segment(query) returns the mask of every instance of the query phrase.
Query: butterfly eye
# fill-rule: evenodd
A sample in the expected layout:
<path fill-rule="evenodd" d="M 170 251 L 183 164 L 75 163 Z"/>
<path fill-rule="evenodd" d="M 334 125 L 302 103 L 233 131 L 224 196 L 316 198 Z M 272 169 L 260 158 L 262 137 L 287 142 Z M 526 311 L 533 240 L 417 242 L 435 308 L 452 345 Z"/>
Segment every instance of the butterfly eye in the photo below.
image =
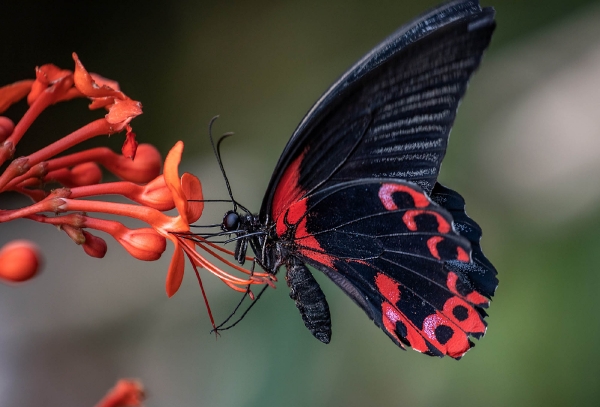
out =
<path fill-rule="evenodd" d="M 228 231 L 236 230 L 238 228 L 240 219 L 239 220 L 239 216 L 236 212 L 230 211 L 225 214 L 225 215 L 223 219 L 222 228 L 223 230 Z"/>

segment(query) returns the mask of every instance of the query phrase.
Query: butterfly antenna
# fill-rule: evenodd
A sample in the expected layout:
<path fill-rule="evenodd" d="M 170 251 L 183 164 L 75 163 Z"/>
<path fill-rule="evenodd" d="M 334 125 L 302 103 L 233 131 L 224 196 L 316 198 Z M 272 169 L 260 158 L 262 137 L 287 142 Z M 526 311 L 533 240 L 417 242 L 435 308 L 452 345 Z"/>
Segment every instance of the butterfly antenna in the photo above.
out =
<path fill-rule="evenodd" d="M 239 318 L 233 323 L 223 328 L 220 327 L 225 324 L 233 315 L 233 314 L 225 321 L 223 323 L 216 327 L 217 332 L 218 331 L 224 331 L 234 327 L 235 326 L 240 322 L 243 320 L 243 319 L 252 308 L 257 302 L 269 286 L 270 285 L 265 285 L 253 301 Z"/>
<path fill-rule="evenodd" d="M 222 142 L 227 138 L 235 134 L 233 132 L 229 132 L 222 135 L 217 142 L 216 149 L 216 151 L 219 161 L 221 160 L 221 154 L 220 147 Z M 238 202 L 233 199 L 233 197 L 232 196 L 232 201 L 234 205 L 234 211 L 238 207 L 248 214 L 251 212 L 245 207 Z M 229 186 L 227 179 L 226 177 L 226 182 Z M 230 197 L 231 195 L 231 189 L 230 191 Z"/>
<path fill-rule="evenodd" d="M 218 142 L 216 146 L 212 134 L 212 127 L 214 123 L 219 117 L 218 115 L 211 119 L 209 126 L 209 135 L 212 147 L 217 160 L 224 179 L 230 197 L 234 207 L 234 211 L 237 212 L 237 204 L 233 197 L 231 187 L 225 172 L 220 153 L 220 145 L 223 139 L 224 139 L 234 134 L 232 133 L 227 133 L 222 136 Z"/>
<path fill-rule="evenodd" d="M 246 291 L 242 297 L 233 311 L 222 323 L 215 327 L 213 324 L 213 329 L 211 333 L 216 330 L 217 332 L 224 325 L 234 316 L 241 306 L 244 301 L 246 297 L 249 297 L 251 292 L 250 289 L 250 285 L 249 285 L 246 290 Z M 254 273 L 255 266 L 256 262 L 254 261 L 253 260 L 252 265 L 250 272 L 251 277 Z"/>

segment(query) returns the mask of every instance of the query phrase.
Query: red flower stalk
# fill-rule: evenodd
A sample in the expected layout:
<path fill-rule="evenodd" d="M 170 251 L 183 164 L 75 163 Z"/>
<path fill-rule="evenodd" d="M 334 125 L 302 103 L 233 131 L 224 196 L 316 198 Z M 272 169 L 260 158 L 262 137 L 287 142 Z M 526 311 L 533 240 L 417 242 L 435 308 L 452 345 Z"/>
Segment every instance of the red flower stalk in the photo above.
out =
<path fill-rule="evenodd" d="M 0 113 L 26 96 L 30 107 L 16 125 L 9 118 L 0 116 L 0 165 L 12 158 L 0 178 L 0 193 L 14 190 L 34 200 L 31 205 L 11 210 L 0 210 L 0 223 L 22 218 L 57 226 L 89 255 L 98 258 L 104 257 L 108 248 L 104 239 L 95 235 L 96 231 L 106 233 L 119 242 L 135 258 L 147 261 L 157 260 L 166 249 L 166 238 L 174 244 L 175 249 L 167 275 L 166 290 L 168 296 L 175 295 L 183 280 L 185 256 L 191 261 L 206 301 L 198 268 L 204 268 L 218 277 L 231 288 L 252 295 L 248 287 L 254 284 L 273 284 L 275 277 L 266 273 L 251 272 L 225 259 L 216 252 L 232 253 L 191 233 L 189 225 L 197 221 L 202 214 L 203 206 L 201 184 L 197 177 L 188 173 L 179 176 L 178 168 L 183 150 L 183 142 L 177 142 L 164 161 L 164 174 L 160 174 L 161 156 L 153 146 L 144 143 L 138 146 L 130 126 L 131 120 L 142 113 L 140 103 L 129 98 L 120 90 L 117 83 L 95 74 L 89 74 L 74 53 L 75 71 L 64 70 L 50 64 L 37 68 L 35 81 L 23 81 L 0 88 Z M 28 156 L 12 159 L 18 145 L 35 119 L 49 106 L 55 103 L 85 96 L 91 100 L 90 109 L 106 108 L 107 114 Z M 40 265 L 38 251 L 30 244 L 19 242 L 0 251 L 0 281 L 23 281 L 34 276 Z M 56 157 L 66 150 L 92 137 L 123 131 L 127 133 L 121 155 L 102 147 Z M 119 222 L 90 216 L 90 213 L 124 216 L 145 222 L 149 227 L 130 229 Z M 238 277 L 226 272 L 212 263 L 201 253 L 205 253 L 245 275 Z M 102 183 L 100 165 L 123 180 L 118 182 Z M 118 203 L 101 200 L 104 195 L 121 195 L 134 203 Z M 60 186 L 49 192 L 43 187 L 48 183 L 56 183 Z M 177 209 L 177 214 L 170 216 L 162 211 Z"/>

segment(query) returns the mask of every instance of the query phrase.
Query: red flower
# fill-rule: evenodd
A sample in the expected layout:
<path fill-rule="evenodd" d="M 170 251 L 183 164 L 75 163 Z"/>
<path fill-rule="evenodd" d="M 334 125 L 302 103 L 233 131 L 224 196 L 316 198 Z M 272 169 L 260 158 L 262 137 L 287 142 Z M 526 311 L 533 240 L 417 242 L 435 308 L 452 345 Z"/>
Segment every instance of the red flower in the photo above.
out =
<path fill-rule="evenodd" d="M 273 284 L 275 277 L 267 273 L 249 271 L 219 255 L 220 251 L 232 256 L 232 253 L 190 232 L 190 225 L 199 219 L 204 208 L 201 183 L 193 174 L 185 173 L 180 177 L 178 171 L 184 144 L 178 141 L 164 160 L 164 174 L 160 174 L 161 156 L 155 148 L 147 144 L 138 145 L 130 126 L 131 120 L 142 113 L 141 104 L 126 96 L 115 82 L 90 73 L 83 66 L 75 53 L 75 72 L 62 69 L 50 64 L 37 68 L 35 81 L 25 81 L 0 89 L 0 107 L 6 108 L 28 93 L 29 109 L 15 126 L 8 118 L 0 117 L 0 166 L 12 157 L 19 143 L 35 119 L 51 104 L 84 96 L 91 100 L 90 109 L 106 108 L 107 114 L 34 153 L 11 161 L 0 176 L 0 192 L 15 191 L 28 196 L 34 201 L 30 206 L 11 210 L 0 210 L 0 223 L 22 218 L 57 226 L 90 256 L 100 258 L 107 253 L 107 245 L 104 239 L 95 235 L 96 231 L 105 232 L 122 245 L 128 253 L 140 260 L 149 261 L 157 260 L 165 250 L 167 238 L 176 246 L 166 277 L 166 292 L 169 297 L 176 293 L 182 283 L 186 256 L 192 265 L 205 298 L 198 268 L 203 268 L 215 275 L 234 290 L 251 293 L 249 286 L 256 284 Z M 121 155 L 102 147 L 56 157 L 66 150 L 92 137 L 116 132 L 126 130 L 126 138 Z M 5 268 L 4 275 L 13 275 L 14 282 L 35 275 L 40 265 L 34 249 L 22 247 L 20 251 L 8 251 L 6 255 L 18 260 L 16 269 Z M 91 216 L 92 213 L 116 215 L 140 220 L 150 226 L 132 230 L 119 222 Z M 206 258 L 206 254 L 245 275 L 240 277 L 222 270 Z M 100 165 L 120 178 L 120 182 L 102 183 Z M 119 203 L 103 201 L 102 197 L 107 194 L 124 196 L 135 203 Z M 59 187 L 48 193 L 43 187 L 45 183 L 58 183 Z M 162 211 L 177 209 L 177 214 L 169 216 Z"/>

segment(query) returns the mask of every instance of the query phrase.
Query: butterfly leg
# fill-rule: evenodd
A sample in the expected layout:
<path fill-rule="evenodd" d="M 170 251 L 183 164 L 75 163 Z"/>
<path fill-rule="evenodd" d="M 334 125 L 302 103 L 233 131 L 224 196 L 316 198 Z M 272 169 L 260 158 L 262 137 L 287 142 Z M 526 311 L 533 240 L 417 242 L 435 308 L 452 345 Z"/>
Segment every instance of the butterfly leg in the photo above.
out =
<path fill-rule="evenodd" d="M 243 265 L 245 262 L 246 255 L 248 244 L 248 239 L 243 237 L 237 240 L 234 254 L 235 256 L 236 261 L 237 260 L 239 264 Z"/>
<path fill-rule="evenodd" d="M 297 307 L 300 312 L 305 325 L 317 339 L 324 343 L 329 343 L 331 338 L 331 321 L 329 308 L 325 296 L 316 280 L 306 266 L 299 259 L 293 258 L 287 266 L 286 282 L 290 288 L 290 297 L 294 300 Z"/>

